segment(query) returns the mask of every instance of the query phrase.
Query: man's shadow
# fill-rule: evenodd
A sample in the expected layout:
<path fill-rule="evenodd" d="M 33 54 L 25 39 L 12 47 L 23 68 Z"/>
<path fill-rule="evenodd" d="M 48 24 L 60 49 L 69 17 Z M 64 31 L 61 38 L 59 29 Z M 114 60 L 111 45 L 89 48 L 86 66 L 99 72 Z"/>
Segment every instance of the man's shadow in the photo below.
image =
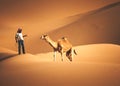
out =
<path fill-rule="evenodd" d="M 0 53 L 0 62 L 2 62 L 3 61 L 11 58 L 18 55 L 19 54 L 14 54 L 4 53 Z"/>

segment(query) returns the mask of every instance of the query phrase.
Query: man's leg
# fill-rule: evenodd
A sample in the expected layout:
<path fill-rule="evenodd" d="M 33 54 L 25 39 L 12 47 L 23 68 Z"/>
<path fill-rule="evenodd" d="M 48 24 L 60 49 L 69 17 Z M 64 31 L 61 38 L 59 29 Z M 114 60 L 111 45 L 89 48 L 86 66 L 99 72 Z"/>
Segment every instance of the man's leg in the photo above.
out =
<path fill-rule="evenodd" d="M 25 54 L 24 42 L 25 41 L 21 40 L 22 50 L 23 54 Z"/>
<path fill-rule="evenodd" d="M 19 39 L 18 44 L 18 53 L 20 56 L 21 52 L 21 43 Z"/>

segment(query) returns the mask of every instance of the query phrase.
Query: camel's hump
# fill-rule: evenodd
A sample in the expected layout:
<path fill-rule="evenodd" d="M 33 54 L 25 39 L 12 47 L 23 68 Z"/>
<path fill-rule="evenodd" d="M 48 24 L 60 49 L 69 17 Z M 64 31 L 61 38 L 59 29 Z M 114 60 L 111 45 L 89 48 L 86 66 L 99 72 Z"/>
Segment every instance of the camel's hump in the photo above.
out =
<path fill-rule="evenodd" d="M 68 40 L 68 39 L 64 37 L 65 38 L 62 38 L 58 40 L 58 44 L 65 47 L 72 47 L 72 45 Z"/>

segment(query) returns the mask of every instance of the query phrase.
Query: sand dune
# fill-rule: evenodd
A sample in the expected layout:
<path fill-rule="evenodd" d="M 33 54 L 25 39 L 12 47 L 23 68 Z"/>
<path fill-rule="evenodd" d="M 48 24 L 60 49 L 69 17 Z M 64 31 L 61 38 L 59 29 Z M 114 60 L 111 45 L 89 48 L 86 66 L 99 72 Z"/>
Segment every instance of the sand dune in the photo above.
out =
<path fill-rule="evenodd" d="M 75 49 L 77 53 L 77 55 L 74 54 L 73 62 L 77 62 L 78 63 L 82 62 L 101 63 L 109 63 L 120 64 L 120 59 L 119 61 L 120 53 L 119 55 L 120 50 L 120 46 L 111 44 L 91 44 L 93 45 L 88 45 L 73 47 L 73 49 Z M 33 55 L 28 53 L 24 55 L 25 54 L 21 55 L 17 55 L 17 52 L 13 51 L 3 48 L 0 49 L 1 54 L 0 57 L 1 61 L 3 60 L 7 60 L 3 58 L 7 58 L 8 56 L 8 61 L 10 56 L 11 57 L 15 57 L 10 59 L 11 60 L 13 61 L 16 60 L 16 57 L 19 61 L 21 60 L 25 62 L 28 62 L 25 60 L 36 62 L 53 62 L 53 54 L 54 54 L 53 52 L 43 53 Z M 61 62 L 61 57 L 60 53 L 57 53 L 56 63 L 57 62 Z M 64 62 L 68 62 L 68 63 L 70 62 L 68 58 L 67 58 L 64 53 Z M 21 59 L 22 58 L 24 59 Z"/>
<path fill-rule="evenodd" d="M 93 63 L 91 62 L 95 63 L 93 62 L 98 63 L 109 63 L 120 64 L 120 59 L 119 61 L 120 53 L 119 55 L 120 50 L 120 46 L 119 45 L 107 44 L 93 44 L 89 45 L 85 45 L 79 46 L 74 47 L 74 48 L 78 54 L 79 55 L 74 55 L 73 62 L 79 62 L 77 63 L 82 62 L 89 62 Z M 37 54 L 38 55 L 35 55 L 40 57 L 40 60 L 45 61 L 51 61 L 49 62 L 53 61 L 53 55 L 54 53 L 52 52 L 47 53 Z M 57 62 L 60 62 L 61 61 L 61 57 L 60 53 L 57 53 L 57 59 L 56 57 Z M 64 55 L 64 58 L 65 62 L 69 62 L 68 58 Z"/>
<path fill-rule="evenodd" d="M 29 86 L 49 86 L 47 85 L 54 86 L 81 86 L 79 85 L 86 86 L 119 86 L 120 84 L 119 82 L 120 78 L 119 71 L 120 73 L 120 65 L 106 64 L 100 64 L 82 63 L 45 63 L 27 63 L 29 62 L 23 63 L 19 61 L 17 59 L 15 64 L 13 61 L 11 65 L 9 62 L 7 64 L 3 63 L 0 63 L 2 66 L 0 73 L 1 78 L 0 79 L 0 85 L 3 86 Z M 23 59 L 22 57 L 21 59 Z"/>
<path fill-rule="evenodd" d="M 51 32 L 49 34 L 53 39 L 57 39 L 63 36 L 65 36 L 69 38 L 74 45 L 85 44 L 103 43 L 109 43 L 120 44 L 119 38 L 120 36 L 120 29 L 119 31 L 120 26 L 119 22 L 120 22 L 119 16 L 120 14 L 120 10 L 119 12 L 120 6 L 120 2 L 116 2 L 118 3 L 111 4 L 102 8 L 101 8 L 97 10 L 91 11 L 85 14 L 81 14 L 74 16 L 68 18 L 68 19 L 70 18 L 74 20 L 74 18 L 77 20 L 69 24 Z M 77 18 L 79 19 L 76 19 Z"/>
<path fill-rule="evenodd" d="M 119 19 L 120 11 L 119 13 L 120 6 L 120 2 L 116 2 L 116 3 L 111 4 L 103 7 L 96 10 L 90 11 L 86 13 L 82 14 L 80 14 L 68 17 L 62 20 L 62 23 L 64 20 L 64 24 L 61 23 L 54 27 L 55 30 L 51 29 L 52 30 L 42 34 L 47 34 L 55 41 L 64 36 L 68 38 L 68 39 L 73 45 L 74 46 L 84 45 L 88 44 L 105 43 L 120 44 L 119 40 L 120 34 L 119 26 L 120 27 L 119 21 L 120 23 Z M 48 52 L 52 51 L 52 49 L 48 44 L 41 40 L 38 40 L 40 36 L 42 33 L 27 42 L 27 47 L 29 51 L 27 52 L 34 53 Z M 31 50 L 30 47 L 30 45 L 34 45 L 34 47 L 31 47 Z"/>
<path fill-rule="evenodd" d="M 86 86 L 119 86 L 120 84 L 119 79 L 120 81 L 120 73 L 119 75 L 120 69 L 120 59 L 119 61 L 120 54 L 119 56 L 120 47 L 116 45 L 106 44 L 93 44 L 95 45 L 91 45 L 81 46 L 75 47 L 76 51 L 77 51 L 78 55 L 74 57 L 73 62 L 71 62 L 68 60 L 66 58 L 64 62 L 61 62 L 60 59 L 59 54 L 57 54 L 57 60 L 55 63 L 52 58 L 53 54 L 52 52 L 48 53 L 43 53 L 35 55 L 27 54 L 23 55 L 19 55 L 12 57 L 14 58 L 7 59 L 1 62 L 0 63 L 0 86 L 41 86 L 67 86 L 81 86 L 79 85 Z M 10 51 L 6 51 L 7 53 L 11 53 Z M 1 50 L 1 52 L 4 52 L 4 50 Z"/>
<path fill-rule="evenodd" d="M 25 40 L 26 51 L 29 53 L 38 54 L 36 53 L 49 52 L 53 50 L 44 42 L 40 40 L 39 39 L 40 35 L 47 33 L 54 39 L 52 40 L 56 40 L 64 36 L 68 37 L 68 38 L 74 46 L 79 46 L 80 44 L 84 44 L 103 43 L 110 43 L 119 44 L 119 37 L 120 29 L 119 31 L 120 24 L 119 26 L 120 19 L 119 14 L 120 16 L 119 8 L 120 10 L 119 2 L 116 3 L 115 3 L 102 7 L 104 5 L 99 6 L 99 10 L 98 8 L 90 8 L 92 9 L 85 12 L 87 13 L 81 13 L 83 14 L 78 13 L 74 13 L 79 15 L 74 15 L 72 14 L 69 16 L 61 18 L 56 16 L 53 20 L 51 19 L 46 19 L 46 21 L 42 21 L 31 23 L 22 21 L 22 23 L 20 22 L 14 23 L 16 22 L 11 22 L 1 23 L 0 31 L 0 35 L 2 42 L 0 42 L 0 46 L 11 49 L 15 51 L 17 51 L 17 45 L 14 40 L 14 35 L 16 32 L 17 29 L 21 24 L 23 28 L 23 34 L 28 34 L 28 36 Z M 46 48 L 43 48 L 43 46 L 46 46 Z M 95 9 L 97 10 L 92 10 Z M 32 44 L 32 48 L 31 46 Z M 12 46 L 9 46 L 10 45 Z"/>
<path fill-rule="evenodd" d="M 74 61 L 77 62 L 90 62 L 105 63 L 111 63 L 120 64 L 120 59 L 119 61 L 120 56 L 119 52 L 120 54 L 120 46 L 119 45 L 105 44 L 93 44 L 91 45 L 87 45 L 75 47 L 75 48 L 78 53 L 78 55 L 74 57 Z"/>
<path fill-rule="evenodd" d="M 5 8 L 9 10 L 8 11 L 1 8 L 0 9 L 4 16 L 0 22 L 0 36 L 2 41 L 0 43 L 0 86 L 120 86 L 120 47 L 119 45 L 120 43 L 119 39 L 120 35 L 120 29 L 119 31 L 120 26 L 119 21 L 120 23 L 120 2 L 112 3 L 120 0 L 108 0 L 108 2 L 113 4 L 106 5 L 107 1 L 104 0 L 99 2 L 96 0 L 95 3 L 99 3 L 99 6 L 93 6 L 93 7 L 89 4 L 88 9 L 84 9 L 80 12 L 80 8 L 76 10 L 76 3 L 79 2 L 77 5 L 81 2 L 87 2 L 77 0 L 74 4 L 74 9 L 70 6 L 73 5 L 71 0 L 67 7 L 70 7 L 68 12 L 66 12 L 67 8 L 63 7 L 66 6 L 67 0 L 66 0 L 64 4 L 59 6 L 55 5 L 57 8 L 53 7 L 51 2 L 49 6 L 45 1 L 40 8 L 37 6 L 40 4 L 34 4 L 30 1 L 27 6 L 23 4 L 22 1 L 20 5 L 17 1 L 12 8 Z M 74 55 L 73 61 L 71 62 L 64 56 L 64 60 L 62 63 L 60 54 L 58 52 L 57 55 L 56 62 L 53 61 L 53 55 L 52 48 L 44 41 L 39 39 L 41 34 L 47 34 L 55 41 L 60 38 L 64 36 L 68 38 L 68 39 L 73 45 L 78 55 Z M 15 43 L 14 36 L 19 25 L 23 27 L 23 34 L 28 34 L 28 38 L 25 38 L 25 42 L 26 54 L 18 55 L 17 52 L 17 43 Z M 21 7 L 23 8 L 28 6 L 29 7 L 24 9 L 32 8 L 31 5 L 34 7 L 33 5 L 38 8 L 36 10 L 32 9 L 36 13 L 31 14 L 30 13 L 26 19 L 26 15 L 32 11 L 29 9 L 30 12 L 25 12 L 21 15 L 22 12 Z M 11 15 L 7 16 L 6 12 L 12 12 L 11 14 L 17 15 L 13 18 Z M 39 9 L 43 9 L 44 6 L 45 11 L 39 10 L 44 13 L 37 14 L 38 10 Z M 0 7 L 5 7 L 6 4 L 3 0 Z M 65 10 L 61 11 L 57 9 L 62 6 Z M 49 14 L 51 10 L 50 6 L 52 6 L 52 14 Z M 11 2 L 8 7 L 10 7 L 13 3 Z M 71 12 L 71 8 L 75 11 L 76 12 Z M 54 4 L 59 4 L 53 0 Z M 19 13 L 17 7 L 20 7 Z M 62 0 L 58 1 L 62 4 Z M 14 14 L 18 11 L 18 15 Z M 96 5 L 90 1 L 93 5 Z M 18 6 L 15 8 L 14 10 L 14 6 Z M 47 6 L 49 7 L 45 7 L 44 4 Z M 84 11 L 85 13 L 80 14 Z M 21 6 L 21 4 L 24 5 L 25 6 Z M 65 13 L 60 14 L 65 11 Z M 54 13 L 56 9 L 56 13 Z M 44 15 L 46 16 L 41 16 Z"/>

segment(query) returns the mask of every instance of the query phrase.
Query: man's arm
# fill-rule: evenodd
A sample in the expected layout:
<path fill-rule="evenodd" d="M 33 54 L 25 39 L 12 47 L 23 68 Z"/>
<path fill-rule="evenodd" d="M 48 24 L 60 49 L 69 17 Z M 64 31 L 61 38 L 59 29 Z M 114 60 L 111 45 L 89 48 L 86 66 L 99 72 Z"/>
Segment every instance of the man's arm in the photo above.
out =
<path fill-rule="evenodd" d="M 27 37 L 27 35 L 23 35 L 23 37 Z"/>

